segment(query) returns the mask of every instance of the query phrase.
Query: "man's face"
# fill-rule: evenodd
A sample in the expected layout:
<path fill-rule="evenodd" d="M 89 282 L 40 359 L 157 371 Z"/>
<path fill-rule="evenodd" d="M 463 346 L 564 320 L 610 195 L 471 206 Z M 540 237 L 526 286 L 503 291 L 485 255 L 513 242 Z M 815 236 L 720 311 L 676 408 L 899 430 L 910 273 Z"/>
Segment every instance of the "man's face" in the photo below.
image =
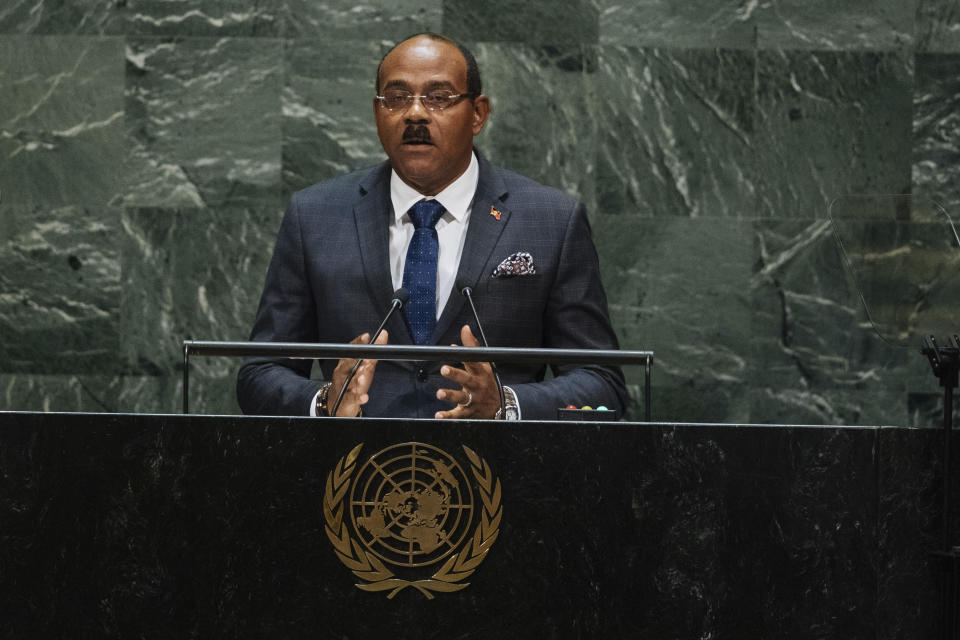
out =
<path fill-rule="evenodd" d="M 480 133 L 489 114 L 490 104 L 484 95 L 472 100 L 464 99 L 441 111 L 430 111 L 417 99 L 405 110 L 390 111 L 374 99 L 374 107 L 378 136 L 394 170 L 408 184 L 424 195 L 436 195 L 463 173 L 469 165 L 474 136 Z M 380 66 L 380 94 L 392 89 L 407 91 L 415 95 L 423 95 L 436 90 L 449 90 L 456 94 L 466 93 L 466 63 L 460 51 L 453 45 L 425 37 L 418 37 L 403 43 L 390 53 Z"/>

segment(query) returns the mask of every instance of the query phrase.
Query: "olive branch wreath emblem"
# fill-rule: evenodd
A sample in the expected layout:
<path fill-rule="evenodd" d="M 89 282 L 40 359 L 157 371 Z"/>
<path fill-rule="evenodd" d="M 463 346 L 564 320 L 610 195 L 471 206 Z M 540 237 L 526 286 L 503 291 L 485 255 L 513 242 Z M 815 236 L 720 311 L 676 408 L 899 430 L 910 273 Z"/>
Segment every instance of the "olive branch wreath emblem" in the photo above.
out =
<path fill-rule="evenodd" d="M 434 592 L 454 592 L 466 588 L 470 583 L 462 581 L 472 574 L 484 559 L 497 538 L 502 517 L 500 480 L 494 477 L 488 463 L 464 444 L 462 447 L 470 462 L 473 475 L 477 483 L 483 505 L 480 520 L 472 536 L 458 552 L 449 557 L 429 579 L 411 581 L 396 577 L 375 554 L 363 548 L 359 542 L 351 537 L 345 519 L 345 500 L 360 451 L 365 443 L 360 443 L 338 462 L 334 470 L 328 473 L 323 502 L 323 508 L 326 525 L 325 530 L 341 562 L 363 581 L 355 585 L 362 590 L 371 592 L 390 591 L 386 598 L 390 599 L 407 587 L 416 589 L 429 599 L 434 599 Z"/>

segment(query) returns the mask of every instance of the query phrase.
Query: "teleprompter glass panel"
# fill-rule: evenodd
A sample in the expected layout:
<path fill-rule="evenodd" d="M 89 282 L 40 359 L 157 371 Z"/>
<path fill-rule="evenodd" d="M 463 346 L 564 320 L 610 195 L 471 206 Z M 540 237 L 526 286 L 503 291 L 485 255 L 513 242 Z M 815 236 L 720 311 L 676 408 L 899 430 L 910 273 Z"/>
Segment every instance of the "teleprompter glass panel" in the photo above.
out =
<path fill-rule="evenodd" d="M 946 337 L 960 332 L 960 238 L 949 215 L 940 205 L 928 198 L 906 195 L 886 196 L 845 196 L 837 199 L 830 205 L 830 217 L 847 267 L 853 278 L 873 327 L 886 342 L 897 346 L 917 348 L 923 335 Z"/>

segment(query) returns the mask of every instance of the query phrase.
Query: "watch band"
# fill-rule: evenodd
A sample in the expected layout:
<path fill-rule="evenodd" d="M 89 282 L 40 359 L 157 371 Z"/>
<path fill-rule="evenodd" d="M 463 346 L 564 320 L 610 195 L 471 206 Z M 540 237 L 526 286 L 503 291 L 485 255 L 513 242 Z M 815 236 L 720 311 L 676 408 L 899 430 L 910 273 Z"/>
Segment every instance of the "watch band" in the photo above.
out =
<path fill-rule="evenodd" d="M 502 412 L 499 408 L 495 416 L 495 420 L 502 420 L 515 421 L 519 420 L 519 407 L 515 392 L 508 387 L 504 387 L 504 392 L 505 406 Z"/>
<path fill-rule="evenodd" d="M 329 396 L 330 391 L 332 387 L 332 382 L 327 382 L 319 390 L 316 397 L 316 413 L 318 417 L 330 417 Z M 360 409 L 355 417 L 363 417 L 363 411 L 361 407 Z"/>
<path fill-rule="evenodd" d="M 316 412 L 317 416 L 329 416 L 328 399 L 330 389 L 332 386 L 332 382 L 326 382 L 320 389 L 316 398 Z"/>

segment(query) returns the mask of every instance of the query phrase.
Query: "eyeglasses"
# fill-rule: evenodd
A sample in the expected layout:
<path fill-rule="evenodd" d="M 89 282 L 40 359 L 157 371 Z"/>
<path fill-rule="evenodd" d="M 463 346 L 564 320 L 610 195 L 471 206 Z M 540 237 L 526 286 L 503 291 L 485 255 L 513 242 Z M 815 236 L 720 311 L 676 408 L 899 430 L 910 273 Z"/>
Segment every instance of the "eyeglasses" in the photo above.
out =
<path fill-rule="evenodd" d="M 423 106 L 432 111 L 442 111 L 453 106 L 465 98 L 471 98 L 476 97 L 470 93 L 455 94 L 447 90 L 441 90 L 431 91 L 424 95 L 415 95 L 407 91 L 393 90 L 386 91 L 384 95 L 379 95 L 375 97 L 389 112 L 400 112 L 405 111 L 411 107 L 415 99 L 420 99 Z"/>

